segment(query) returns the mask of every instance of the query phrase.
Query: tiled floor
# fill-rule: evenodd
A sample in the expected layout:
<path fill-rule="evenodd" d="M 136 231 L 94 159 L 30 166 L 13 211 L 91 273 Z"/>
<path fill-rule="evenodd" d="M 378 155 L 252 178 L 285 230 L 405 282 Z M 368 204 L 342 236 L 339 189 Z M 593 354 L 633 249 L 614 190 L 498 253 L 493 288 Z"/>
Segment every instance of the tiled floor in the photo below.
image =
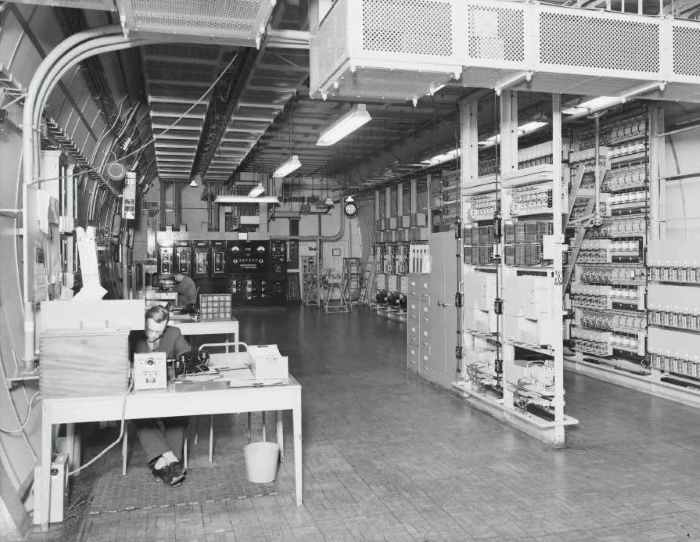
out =
<path fill-rule="evenodd" d="M 700 540 L 700 487 L 698 474 L 700 434 L 697 410 L 578 375 L 566 374 L 567 411 L 581 421 L 579 426 L 567 431 L 567 449 L 556 450 L 462 403 L 459 399 L 405 373 L 405 326 L 369 314 L 366 310 L 329 315 L 312 308 L 293 308 L 286 312 L 241 315 L 243 339 L 250 343 L 277 343 L 290 358 L 290 369 L 303 385 L 304 431 L 304 506 L 297 509 L 292 500 L 293 487 L 291 438 L 287 440 L 288 462 L 280 469 L 278 496 L 92 516 L 83 530 L 84 539 L 92 541 L 162 540 L 255 541 L 416 541 L 436 540 L 544 541 L 549 542 L 590 541 Z M 225 461 L 229 453 L 240 453 L 237 433 L 230 434 L 230 420 L 217 419 L 215 461 Z M 199 441 L 192 464 L 205 465 L 206 441 Z"/>

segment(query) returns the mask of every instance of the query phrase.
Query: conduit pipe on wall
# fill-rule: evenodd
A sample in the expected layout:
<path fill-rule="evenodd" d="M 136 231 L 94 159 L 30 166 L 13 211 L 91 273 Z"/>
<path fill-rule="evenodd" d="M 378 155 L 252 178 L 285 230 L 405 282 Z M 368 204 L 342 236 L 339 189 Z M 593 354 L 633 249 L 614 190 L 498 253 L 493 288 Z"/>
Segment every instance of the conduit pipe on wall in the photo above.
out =
<path fill-rule="evenodd" d="M 346 218 L 341 212 L 340 228 L 337 233 L 329 236 L 322 236 L 322 226 L 321 217 L 326 213 L 313 213 L 318 215 L 318 236 L 270 236 L 270 239 L 276 240 L 277 239 L 296 240 L 304 242 L 313 241 L 319 241 L 334 242 L 342 239 L 344 235 Z"/>
<path fill-rule="evenodd" d="M 124 49 L 140 43 L 148 43 L 144 40 L 132 40 L 121 36 L 121 28 L 115 25 L 84 31 L 69 37 L 59 44 L 46 56 L 37 69 L 28 87 L 23 113 L 23 173 L 22 186 L 23 232 L 22 248 L 23 252 L 23 282 L 22 286 L 24 313 L 24 361 L 32 365 L 35 357 L 35 317 L 33 304 L 29 297 L 29 266 L 33 259 L 30 254 L 29 247 L 28 208 L 28 187 L 39 179 L 39 150 L 38 139 L 39 125 L 46 98 L 65 71 L 85 58 L 108 51 Z M 110 39 L 98 41 L 106 36 Z"/>

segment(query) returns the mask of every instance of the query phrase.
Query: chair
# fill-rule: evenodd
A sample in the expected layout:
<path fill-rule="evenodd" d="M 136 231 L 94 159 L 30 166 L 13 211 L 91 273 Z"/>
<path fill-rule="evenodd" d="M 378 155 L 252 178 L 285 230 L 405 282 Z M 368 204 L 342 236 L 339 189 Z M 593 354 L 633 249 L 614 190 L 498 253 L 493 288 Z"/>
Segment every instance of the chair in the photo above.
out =
<path fill-rule="evenodd" d="M 218 352 L 210 353 L 209 363 L 213 366 L 225 366 L 228 362 L 229 347 L 234 346 L 233 353 L 240 352 L 241 345 L 247 350 L 248 346 L 246 343 L 238 342 L 232 343 L 227 342 L 221 343 L 206 343 L 200 346 L 198 350 L 207 350 L 210 348 L 224 348 L 224 352 Z M 214 415 L 210 415 L 209 442 L 209 462 L 213 463 L 214 419 Z M 251 442 L 252 438 L 251 428 L 252 412 L 247 412 L 247 434 L 248 442 Z M 266 414 L 263 410 L 261 414 L 262 418 L 262 439 L 266 442 Z M 198 423 L 196 420 L 195 425 L 195 435 L 194 444 L 196 445 L 198 441 Z M 280 449 L 280 458 L 283 463 L 283 451 Z"/>
<path fill-rule="evenodd" d="M 126 476 L 128 457 L 128 452 L 129 430 L 130 424 L 125 421 L 125 428 L 122 443 L 122 474 Z M 199 349 L 202 350 L 203 347 L 216 346 L 224 346 L 227 353 L 230 346 L 235 345 L 235 351 L 239 351 L 239 345 L 248 346 L 244 343 L 212 343 L 201 345 Z M 189 426 L 185 437 L 183 449 L 183 464 L 186 469 L 188 466 L 188 442 Z M 213 462 L 213 414 L 211 418 L 210 433 L 209 457 L 210 463 Z M 250 427 L 251 417 L 249 412 L 248 419 L 248 438 L 250 442 L 251 436 Z M 194 444 L 196 445 L 198 440 L 197 425 L 197 418 L 195 418 L 195 440 Z M 264 416 L 263 418 L 263 428 L 264 426 Z"/>

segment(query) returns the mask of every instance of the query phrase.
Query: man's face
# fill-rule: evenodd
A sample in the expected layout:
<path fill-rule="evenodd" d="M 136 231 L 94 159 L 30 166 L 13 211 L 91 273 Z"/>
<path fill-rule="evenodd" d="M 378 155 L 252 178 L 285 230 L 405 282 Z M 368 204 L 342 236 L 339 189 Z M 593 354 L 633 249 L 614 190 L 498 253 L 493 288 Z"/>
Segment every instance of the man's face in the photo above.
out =
<path fill-rule="evenodd" d="M 163 334 L 167 326 L 167 320 L 159 323 L 152 319 L 148 318 L 145 324 L 145 332 L 148 343 L 153 343 L 157 341 Z"/>

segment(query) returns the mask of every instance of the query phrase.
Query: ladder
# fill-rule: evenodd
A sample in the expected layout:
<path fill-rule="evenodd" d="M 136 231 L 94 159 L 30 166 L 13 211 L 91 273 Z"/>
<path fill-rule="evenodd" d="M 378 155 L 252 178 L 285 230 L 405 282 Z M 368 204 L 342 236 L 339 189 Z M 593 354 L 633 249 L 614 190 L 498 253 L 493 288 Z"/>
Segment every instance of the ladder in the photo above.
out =
<path fill-rule="evenodd" d="M 362 284 L 360 291 L 359 304 L 366 305 L 371 309 L 375 307 L 376 305 L 374 298 L 376 294 L 376 264 L 374 254 L 375 253 L 371 252 L 364 268 Z"/>
<path fill-rule="evenodd" d="M 363 280 L 363 274 L 361 262 L 361 258 L 343 258 L 343 266 L 341 280 L 343 294 L 349 306 L 358 305 L 360 300 L 361 288 Z"/>
<path fill-rule="evenodd" d="M 578 169 L 577 175 L 570 191 L 568 211 L 564 225 L 563 230 L 574 227 L 575 235 L 570 244 L 567 263 L 564 267 L 563 288 L 563 292 L 566 292 L 573 276 L 574 270 L 581 247 L 593 216 L 595 201 L 595 194 L 580 192 L 580 186 L 584 177 L 588 173 L 595 172 L 596 166 L 587 166 L 581 165 Z M 584 202 L 584 210 L 581 218 L 575 222 L 571 220 L 572 213 L 577 203 Z M 606 168 L 602 167 L 598 164 L 600 178 L 605 178 Z"/>

